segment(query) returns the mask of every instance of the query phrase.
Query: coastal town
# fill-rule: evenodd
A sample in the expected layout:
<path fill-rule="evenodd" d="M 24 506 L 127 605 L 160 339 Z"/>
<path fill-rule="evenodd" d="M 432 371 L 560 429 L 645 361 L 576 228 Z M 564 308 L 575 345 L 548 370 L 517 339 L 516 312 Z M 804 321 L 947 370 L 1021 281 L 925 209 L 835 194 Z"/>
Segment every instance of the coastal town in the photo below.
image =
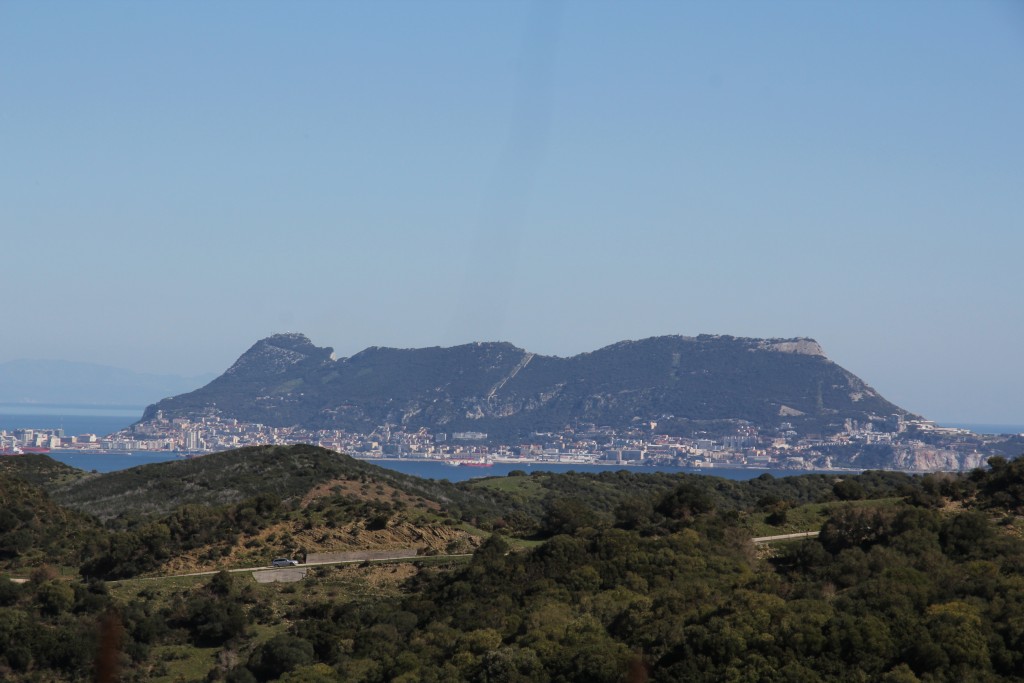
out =
<path fill-rule="evenodd" d="M 989 439 L 964 429 L 937 426 L 926 420 L 910 420 L 898 415 L 862 424 L 847 419 L 841 430 L 831 435 L 800 435 L 784 420 L 770 431 L 741 423 L 730 434 L 683 437 L 659 433 L 655 421 L 644 422 L 626 431 L 593 424 L 572 425 L 557 432 L 536 433 L 514 444 L 497 443 L 482 432 L 435 432 L 422 428 L 410 432 L 397 425 L 382 425 L 370 433 L 267 426 L 209 415 L 194 419 L 178 417 L 168 418 L 159 411 L 153 419 L 137 423 L 110 435 L 67 435 L 58 429 L 25 429 L 0 432 L 0 451 L 5 455 L 62 450 L 102 453 L 169 452 L 189 457 L 248 446 L 308 443 L 363 459 L 403 459 L 444 462 L 455 465 L 486 467 L 494 463 L 549 463 L 633 466 L 677 466 L 701 469 L 745 467 L 799 471 L 848 468 L 860 458 L 860 469 L 879 467 L 870 454 L 883 453 L 903 471 L 968 470 L 985 463 Z"/>

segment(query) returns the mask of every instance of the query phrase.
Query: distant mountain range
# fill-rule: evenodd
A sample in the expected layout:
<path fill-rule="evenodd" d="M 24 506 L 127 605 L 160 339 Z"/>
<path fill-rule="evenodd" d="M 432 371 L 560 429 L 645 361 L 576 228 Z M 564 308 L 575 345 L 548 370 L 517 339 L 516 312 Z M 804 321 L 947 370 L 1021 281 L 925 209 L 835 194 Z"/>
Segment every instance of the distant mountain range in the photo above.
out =
<path fill-rule="evenodd" d="M 621 429 L 656 420 L 659 432 L 725 431 L 742 422 L 775 427 L 786 421 L 805 433 L 842 425 L 845 419 L 868 420 L 910 413 L 886 400 L 856 376 L 829 360 L 815 341 L 808 339 L 757 339 L 704 335 L 696 337 L 668 336 L 621 342 L 592 352 L 564 358 L 534 354 L 507 343 L 474 343 L 448 348 L 399 349 L 371 347 L 349 358 L 335 358 L 330 348 L 317 347 L 303 334 L 278 334 L 257 342 L 220 376 L 198 390 L 160 401 L 146 408 L 144 422 L 161 410 L 166 417 L 194 417 L 215 411 L 223 417 L 269 425 L 343 429 L 368 432 L 385 423 L 415 429 L 423 426 L 439 432 L 479 431 L 496 438 L 524 437 L 533 432 L 561 430 L 568 425 L 592 423 Z"/>
<path fill-rule="evenodd" d="M 95 364 L 54 360 L 14 360 L 0 363 L 0 403 L 15 404 L 48 404 L 104 406 L 144 406 L 165 397 L 188 391 L 214 378 L 213 374 L 192 377 L 139 373 L 125 369 Z"/>

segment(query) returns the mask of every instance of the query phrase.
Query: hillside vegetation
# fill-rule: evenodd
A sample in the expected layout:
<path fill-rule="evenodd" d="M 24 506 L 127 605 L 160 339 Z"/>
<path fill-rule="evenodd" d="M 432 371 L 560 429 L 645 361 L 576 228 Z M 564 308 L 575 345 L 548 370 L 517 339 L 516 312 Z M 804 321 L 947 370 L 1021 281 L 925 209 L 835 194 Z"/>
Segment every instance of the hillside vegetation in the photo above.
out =
<path fill-rule="evenodd" d="M 462 529 L 462 522 L 499 518 L 496 503 L 506 497 L 499 493 L 476 493 L 441 482 L 410 477 L 310 445 L 250 447 L 194 459 L 148 465 L 52 486 L 52 496 L 66 506 L 105 520 L 107 534 L 101 542 L 91 544 L 80 561 L 84 576 L 107 579 L 174 571 L 195 571 L 258 565 L 277 555 L 302 557 L 312 552 L 414 548 L 425 554 L 472 550 L 479 542 L 479 529 Z"/>
<path fill-rule="evenodd" d="M 27 584 L 0 583 L 0 676 L 9 681 L 84 681 L 117 669 L 123 681 L 541 681 L 1023 681 L 1024 665 L 1024 460 L 991 459 L 989 468 L 964 475 L 908 475 L 878 472 L 729 481 L 703 476 L 628 473 L 511 475 L 454 485 L 402 477 L 305 447 L 242 450 L 209 460 L 202 473 L 241 498 L 185 503 L 168 512 L 132 513 L 115 491 L 130 491 L 130 481 L 162 494 L 165 479 L 193 473 L 196 462 L 110 479 L 104 489 L 113 515 L 102 526 L 63 508 L 38 508 L 45 515 L 85 520 L 99 537 L 79 546 L 81 580 L 62 577 L 42 565 L 24 574 Z M 176 573 L 187 555 L 196 566 L 227 567 L 311 547 L 384 547 L 399 540 L 420 543 L 425 552 L 412 563 L 312 568 L 300 584 L 258 585 L 246 574 L 114 581 L 123 577 Z M 12 516 L 27 520 L 33 505 L 53 505 L 28 481 L 4 479 Z M 755 547 L 751 537 L 796 530 L 820 530 L 818 538 Z M 443 555 L 476 547 L 470 562 Z M 294 476 L 278 484 L 281 466 L 298 468 Z M 54 527 L 27 526 L 32 534 L 54 534 Z M 45 540 L 33 536 L 31 548 L 45 548 Z"/>
<path fill-rule="evenodd" d="M 0 473 L 0 568 L 12 569 L 47 564 L 77 567 L 82 555 L 90 544 L 99 542 L 105 533 L 99 523 L 85 515 L 57 504 L 51 500 L 44 490 L 29 481 L 16 476 L 11 472 L 21 472 L 35 479 L 36 471 L 28 468 L 5 468 Z"/>
<path fill-rule="evenodd" d="M 287 502 L 301 497 L 314 488 L 329 482 L 354 480 L 378 482 L 448 505 L 473 505 L 477 499 L 445 481 L 424 480 L 378 467 L 329 450 L 307 445 L 289 446 L 258 446 L 211 454 L 198 458 L 157 463 L 81 479 L 64 484 L 57 482 L 48 487 L 56 501 L 106 519 L 122 515 L 143 516 L 168 513 L 183 505 L 220 505 L 237 503 L 268 492 Z"/>
<path fill-rule="evenodd" d="M 685 484 L 653 505 L 650 514 L 561 533 L 529 553 L 510 553 L 500 536 L 489 540 L 466 569 L 417 581 L 404 600 L 378 605 L 326 606 L 328 627 L 337 638 L 354 642 L 352 651 L 334 653 L 327 661 L 347 680 L 395 680 L 668 681 L 819 681 L 823 680 L 942 681 L 1020 681 L 1024 665 L 1024 544 L 1012 528 L 1019 510 L 1024 463 L 1016 462 L 966 480 L 932 481 L 918 490 L 917 504 L 841 508 L 824 521 L 821 538 L 790 544 L 769 560 L 759 560 L 729 511 Z M 942 487 L 966 509 L 944 511 Z"/>
<path fill-rule="evenodd" d="M 41 455 L 29 455 L 16 457 L 0 457 L 0 473 L 11 475 L 35 485 L 51 490 L 83 480 L 94 476 L 76 468 L 66 465 L 47 456 Z"/>

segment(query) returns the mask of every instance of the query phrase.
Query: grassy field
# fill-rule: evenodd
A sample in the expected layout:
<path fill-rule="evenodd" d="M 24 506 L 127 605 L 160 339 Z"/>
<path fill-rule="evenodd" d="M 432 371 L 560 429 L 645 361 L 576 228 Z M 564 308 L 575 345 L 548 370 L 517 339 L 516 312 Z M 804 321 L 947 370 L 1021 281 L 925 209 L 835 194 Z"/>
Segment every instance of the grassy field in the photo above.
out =
<path fill-rule="evenodd" d="M 824 522 L 837 510 L 848 508 L 884 508 L 896 506 L 902 499 L 894 497 L 868 500 L 805 504 L 786 510 L 786 522 L 774 525 L 768 522 L 769 513 L 764 512 L 748 514 L 743 521 L 753 537 L 768 536 L 819 530 Z"/>
<path fill-rule="evenodd" d="M 521 496 L 527 499 L 541 500 L 545 493 L 545 489 L 536 478 L 528 476 L 506 476 L 474 480 L 469 483 L 469 488 L 485 488 Z"/>
<path fill-rule="evenodd" d="M 175 683 L 179 681 L 191 681 L 204 679 L 208 672 L 216 666 L 218 654 L 222 648 L 200 648 L 190 645 L 168 645 L 154 647 L 151 654 L 152 666 L 145 679 L 157 683 Z"/>

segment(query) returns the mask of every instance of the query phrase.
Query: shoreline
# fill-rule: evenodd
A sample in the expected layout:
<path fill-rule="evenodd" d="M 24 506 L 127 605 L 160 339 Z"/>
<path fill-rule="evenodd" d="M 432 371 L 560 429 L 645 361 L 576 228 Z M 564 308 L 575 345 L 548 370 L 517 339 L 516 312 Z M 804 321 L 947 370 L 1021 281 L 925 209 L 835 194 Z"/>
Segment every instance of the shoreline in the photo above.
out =
<path fill-rule="evenodd" d="M 651 464 L 633 461 L 623 462 L 581 461 L 566 461 L 542 459 L 492 459 L 492 465 L 551 465 L 643 468 L 676 467 L 695 470 L 708 469 L 745 469 L 769 471 L 784 468 L 775 468 L 758 465 L 732 464 L 695 466 L 670 463 L 657 463 Z M 63 455 L 76 454 L 101 456 L 166 455 L 180 458 L 201 457 L 222 451 L 196 452 L 142 450 L 138 451 L 85 448 L 50 448 L 50 453 Z M 338 452 L 363 462 L 399 462 L 464 466 L 456 459 L 386 457 L 364 456 Z"/>
<path fill-rule="evenodd" d="M 657 471 L 662 468 L 673 468 L 691 473 L 713 475 L 721 471 L 748 471 L 783 476 L 798 476 L 802 474 L 858 474 L 869 470 L 852 468 L 808 469 L 799 469 L 730 463 L 700 466 L 668 463 L 618 462 L 584 462 L 576 461 L 501 459 L 492 461 L 492 465 L 529 467 L 534 466 L 590 467 Z M 135 456 L 149 457 L 166 456 L 166 462 L 175 460 L 198 458 L 221 451 L 214 451 L 210 453 L 191 453 L 176 451 L 141 451 L 108 450 L 88 448 L 51 449 L 51 455 L 67 455 L 128 457 Z M 428 458 L 380 457 L 344 454 L 362 462 L 373 463 L 403 463 L 452 467 L 454 463 L 445 460 Z M 932 472 L 931 470 L 879 470 L 915 474 L 924 474 Z M 464 466 L 468 469 L 478 470 L 481 476 L 486 476 L 490 467 L 480 467 Z M 492 476 L 507 476 L 501 473 Z"/>

